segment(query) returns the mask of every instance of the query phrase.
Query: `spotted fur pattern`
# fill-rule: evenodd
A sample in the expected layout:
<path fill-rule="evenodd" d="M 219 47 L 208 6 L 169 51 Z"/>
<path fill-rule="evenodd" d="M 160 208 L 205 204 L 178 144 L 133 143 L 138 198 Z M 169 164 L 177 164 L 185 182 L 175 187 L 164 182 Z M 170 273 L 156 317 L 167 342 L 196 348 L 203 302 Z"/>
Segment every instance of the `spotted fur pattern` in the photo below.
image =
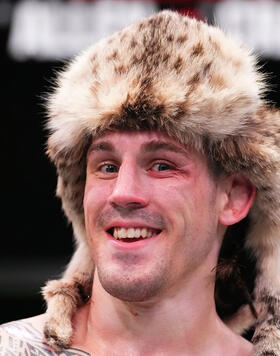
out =
<path fill-rule="evenodd" d="M 280 355 L 279 305 L 280 291 L 279 279 L 280 263 L 280 115 L 278 111 L 269 107 L 262 97 L 265 87 L 262 75 L 258 72 L 255 58 L 247 49 L 233 41 L 219 29 L 169 11 L 164 11 L 143 20 L 99 42 L 78 56 L 59 76 L 56 87 L 48 100 L 49 129 L 48 154 L 57 167 L 58 175 L 57 193 L 61 200 L 66 215 L 72 223 L 77 245 L 77 250 L 62 280 L 49 282 L 43 291 L 48 304 L 48 319 L 45 330 L 46 338 L 56 347 L 67 347 L 71 341 L 71 317 L 90 289 L 94 267 L 90 256 L 85 228 L 82 202 L 85 182 L 85 155 L 90 141 L 107 130 L 163 130 L 183 144 L 187 143 L 211 157 L 227 173 L 238 172 L 248 177 L 257 189 L 256 199 L 248 217 L 241 223 L 228 229 L 218 262 L 215 298 L 219 314 L 232 329 L 241 334 L 251 328 L 256 328 L 253 340 L 255 347 L 255 355 Z"/>

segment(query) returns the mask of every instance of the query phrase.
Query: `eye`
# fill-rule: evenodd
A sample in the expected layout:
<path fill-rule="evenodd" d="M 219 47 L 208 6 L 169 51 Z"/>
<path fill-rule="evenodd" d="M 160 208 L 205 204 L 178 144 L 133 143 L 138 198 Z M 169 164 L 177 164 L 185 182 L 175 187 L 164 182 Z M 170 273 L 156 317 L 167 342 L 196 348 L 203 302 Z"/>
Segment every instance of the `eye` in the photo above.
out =
<path fill-rule="evenodd" d="M 100 172 L 105 173 L 114 173 L 118 172 L 118 167 L 116 165 L 112 164 L 104 164 L 99 167 Z"/>
<path fill-rule="evenodd" d="M 170 165 L 166 163 L 160 162 L 161 163 L 157 163 L 152 166 L 151 170 L 154 171 L 163 171 L 170 170 L 172 169 L 171 165 Z"/>

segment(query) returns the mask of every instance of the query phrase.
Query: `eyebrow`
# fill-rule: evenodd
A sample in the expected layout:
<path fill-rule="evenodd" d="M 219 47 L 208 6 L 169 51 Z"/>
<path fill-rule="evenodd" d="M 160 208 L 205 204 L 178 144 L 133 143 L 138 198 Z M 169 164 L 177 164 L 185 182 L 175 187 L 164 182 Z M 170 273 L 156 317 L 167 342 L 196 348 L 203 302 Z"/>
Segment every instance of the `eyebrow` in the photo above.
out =
<path fill-rule="evenodd" d="M 148 153 L 155 152 L 161 150 L 165 150 L 169 151 L 186 155 L 187 151 L 183 148 L 176 145 L 172 143 L 163 141 L 154 140 L 147 143 L 142 144 L 140 149 L 141 153 Z M 115 146 L 110 143 L 106 141 L 100 141 L 102 142 L 94 143 L 92 144 L 88 152 L 88 153 L 95 152 L 111 152 L 109 153 L 115 152 Z"/>
<path fill-rule="evenodd" d="M 145 152 L 143 153 L 148 153 L 157 151 L 162 150 L 166 150 L 186 155 L 187 154 L 187 150 L 172 143 L 163 141 L 157 141 L 159 140 L 155 141 L 152 141 L 145 144 L 141 147 L 141 151 Z"/>
<path fill-rule="evenodd" d="M 104 141 L 97 143 L 91 145 L 89 149 L 89 153 L 92 152 L 100 152 L 98 151 L 113 152 L 115 150 L 113 145 L 111 143 Z"/>

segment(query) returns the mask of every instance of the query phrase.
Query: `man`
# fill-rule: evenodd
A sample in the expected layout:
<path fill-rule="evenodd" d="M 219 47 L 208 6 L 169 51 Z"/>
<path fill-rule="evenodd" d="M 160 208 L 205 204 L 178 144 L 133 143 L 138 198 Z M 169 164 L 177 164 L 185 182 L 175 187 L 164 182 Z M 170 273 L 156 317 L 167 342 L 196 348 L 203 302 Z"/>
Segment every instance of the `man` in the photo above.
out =
<path fill-rule="evenodd" d="M 276 355 L 280 354 L 278 322 L 279 280 L 277 276 L 279 245 L 277 238 L 280 221 L 278 172 L 279 164 L 279 113 L 267 108 L 261 97 L 264 86 L 256 69 L 254 59 L 248 52 L 225 36 L 220 30 L 171 12 L 166 11 L 155 15 L 100 42 L 78 57 L 59 78 L 57 88 L 49 100 L 49 130 L 48 153 L 58 169 L 58 194 L 62 200 L 64 212 L 72 223 L 77 243 L 77 250 L 61 281 L 50 281 L 43 291 L 48 303 L 47 314 L 26 320 L 3 325 L 1 332 L 2 354 L 22 354 L 63 355 Z M 253 344 L 239 335 L 255 326 Z"/>

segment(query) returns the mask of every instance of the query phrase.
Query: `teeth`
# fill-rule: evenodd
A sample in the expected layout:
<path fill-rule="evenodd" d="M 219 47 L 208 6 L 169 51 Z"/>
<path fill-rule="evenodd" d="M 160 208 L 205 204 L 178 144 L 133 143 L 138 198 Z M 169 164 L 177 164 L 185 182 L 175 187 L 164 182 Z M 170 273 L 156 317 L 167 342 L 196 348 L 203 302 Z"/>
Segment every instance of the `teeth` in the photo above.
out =
<path fill-rule="evenodd" d="M 116 227 L 114 228 L 113 229 L 113 234 L 114 238 L 118 239 L 127 238 L 140 238 L 140 237 L 144 238 L 148 238 L 153 236 L 157 233 L 153 230 L 148 228 L 135 228 L 131 227 L 127 229 L 122 227 L 120 228 Z"/>
<path fill-rule="evenodd" d="M 129 238 L 133 238 L 134 236 L 134 228 L 129 228 L 127 231 L 127 237 Z"/>
<path fill-rule="evenodd" d="M 120 228 L 118 232 L 118 238 L 125 238 L 127 234 L 126 233 L 126 229 L 124 228 Z"/>
<path fill-rule="evenodd" d="M 147 236 L 147 229 L 146 228 L 142 228 L 141 231 L 141 236 L 144 238 L 148 237 Z"/>
<path fill-rule="evenodd" d="M 135 238 L 139 238 L 141 235 L 141 229 L 140 228 L 136 228 L 135 231 L 134 235 L 135 233 Z"/>

